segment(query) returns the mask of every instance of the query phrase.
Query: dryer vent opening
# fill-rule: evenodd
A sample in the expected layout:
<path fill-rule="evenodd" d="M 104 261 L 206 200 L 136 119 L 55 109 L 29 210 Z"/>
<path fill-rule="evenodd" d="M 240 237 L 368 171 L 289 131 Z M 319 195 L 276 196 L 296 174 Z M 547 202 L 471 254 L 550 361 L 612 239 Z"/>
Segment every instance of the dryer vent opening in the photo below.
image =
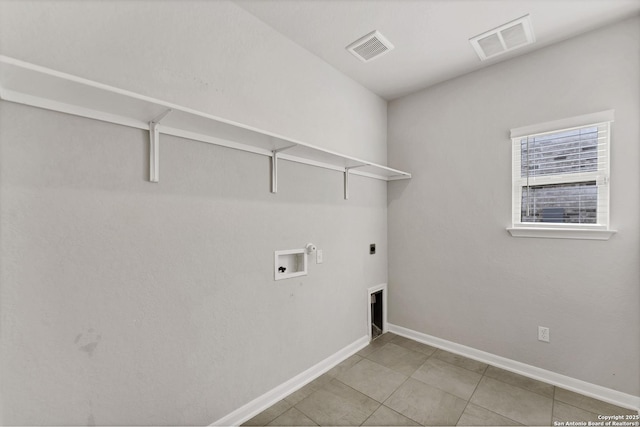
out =
<path fill-rule="evenodd" d="M 371 302 L 371 339 L 374 340 L 383 333 L 383 290 L 370 294 Z"/>

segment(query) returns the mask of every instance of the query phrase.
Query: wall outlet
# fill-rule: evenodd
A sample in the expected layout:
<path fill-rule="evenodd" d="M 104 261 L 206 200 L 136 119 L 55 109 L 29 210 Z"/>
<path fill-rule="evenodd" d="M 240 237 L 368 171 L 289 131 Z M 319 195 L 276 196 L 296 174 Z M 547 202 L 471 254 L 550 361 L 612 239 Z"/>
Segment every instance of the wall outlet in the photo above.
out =
<path fill-rule="evenodd" d="M 316 252 L 316 264 L 322 264 L 323 262 L 323 250 L 319 249 Z"/>
<path fill-rule="evenodd" d="M 548 327 L 539 326 L 538 329 L 538 340 L 544 342 L 549 342 L 550 340 L 550 332 Z"/>

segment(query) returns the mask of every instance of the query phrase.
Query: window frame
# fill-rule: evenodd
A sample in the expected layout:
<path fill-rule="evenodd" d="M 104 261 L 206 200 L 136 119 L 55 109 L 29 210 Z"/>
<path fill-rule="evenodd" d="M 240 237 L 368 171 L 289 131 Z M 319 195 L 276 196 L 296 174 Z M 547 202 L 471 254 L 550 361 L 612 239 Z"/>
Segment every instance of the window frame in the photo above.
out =
<path fill-rule="evenodd" d="M 595 113 L 518 128 L 511 129 L 512 157 L 512 225 L 507 229 L 513 237 L 565 238 L 607 240 L 616 232 L 610 228 L 609 208 L 611 124 L 614 120 L 614 109 Z M 578 224 L 574 223 L 522 222 L 521 218 L 522 198 L 523 187 L 527 187 L 527 177 L 522 177 L 521 142 L 523 138 L 567 131 L 591 126 L 606 126 L 606 139 L 598 142 L 598 169 L 594 171 L 547 175 L 538 175 L 533 178 L 529 177 L 528 186 L 541 186 L 555 184 L 564 184 L 596 181 L 598 202 L 597 213 L 597 220 L 596 224 L 586 223 Z"/>

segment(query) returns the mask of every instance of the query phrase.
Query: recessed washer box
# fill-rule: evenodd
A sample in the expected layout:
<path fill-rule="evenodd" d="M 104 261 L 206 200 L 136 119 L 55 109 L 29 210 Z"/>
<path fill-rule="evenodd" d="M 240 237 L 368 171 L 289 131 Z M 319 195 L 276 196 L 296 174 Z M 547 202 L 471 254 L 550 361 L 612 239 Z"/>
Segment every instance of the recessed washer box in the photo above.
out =
<path fill-rule="evenodd" d="M 307 255 L 305 249 L 296 249 L 292 250 L 275 251 L 274 262 L 274 279 L 279 280 L 297 277 L 307 275 Z"/>

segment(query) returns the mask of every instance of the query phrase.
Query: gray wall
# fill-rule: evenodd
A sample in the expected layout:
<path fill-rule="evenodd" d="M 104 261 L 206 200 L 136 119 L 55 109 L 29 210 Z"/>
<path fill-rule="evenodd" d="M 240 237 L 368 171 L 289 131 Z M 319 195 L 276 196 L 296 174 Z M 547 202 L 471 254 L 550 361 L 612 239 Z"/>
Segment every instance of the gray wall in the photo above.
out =
<path fill-rule="evenodd" d="M 112 2 L 99 0 L 18 0 L 0 0 L 0 53 L 29 62 L 178 104 L 343 153 L 382 164 L 386 163 L 386 102 L 230 1 L 182 0 L 178 1 L 136 0 Z"/>
<path fill-rule="evenodd" d="M 366 288 L 387 281 L 386 182 L 353 176 L 350 201 L 343 201 L 341 173 L 281 161 L 278 195 L 269 193 L 269 158 L 163 135 L 161 142 L 161 183 L 148 183 L 148 132 L 0 101 L 0 372 L 0 424 L 99 425 L 209 424 L 367 334 Z M 386 103 L 232 4 L 224 2 L 121 2 L 55 2 L 2 2 L 0 12 L 1 53 L 185 105 L 382 163 L 386 156 Z M 309 241 L 324 250 L 324 265 L 310 264 L 307 277 L 273 282 L 273 250 L 301 248 Z M 370 257 L 367 244 L 377 242 L 380 253 Z"/>
<path fill-rule="evenodd" d="M 389 241 L 389 321 L 401 326 L 637 396 L 640 395 L 640 251 L 639 94 L 639 19 L 634 18 L 444 83 L 389 103 L 389 164 L 414 173 L 411 181 L 390 183 L 388 193 Z M 608 241 L 591 241 L 512 238 L 505 229 L 511 222 L 511 159 L 510 128 L 615 108 L 611 154 L 611 226 L 619 232 Z M 551 343 L 537 341 L 537 325 L 550 327 Z"/>

